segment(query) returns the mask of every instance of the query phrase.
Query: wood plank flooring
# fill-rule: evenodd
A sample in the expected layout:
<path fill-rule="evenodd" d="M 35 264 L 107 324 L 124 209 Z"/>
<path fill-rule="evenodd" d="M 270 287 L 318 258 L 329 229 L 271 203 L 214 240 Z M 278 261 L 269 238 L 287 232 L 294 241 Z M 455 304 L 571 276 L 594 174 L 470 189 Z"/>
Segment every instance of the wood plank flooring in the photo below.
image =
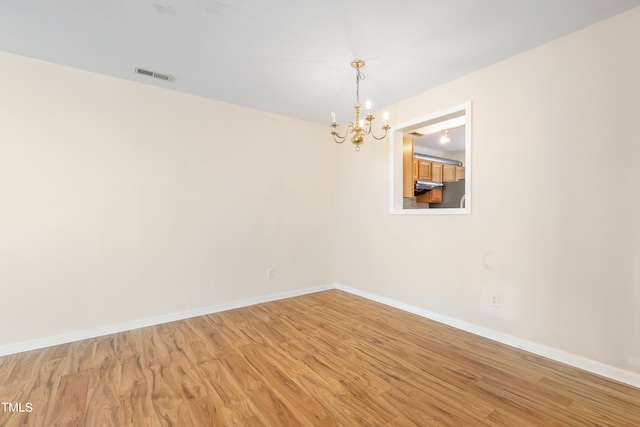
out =
<path fill-rule="evenodd" d="M 10 412 L 0 407 L 0 426 L 124 426 L 454 426 L 640 426 L 640 390 L 336 290 L 332 290 L 63 345 L 0 358 L 0 401 L 32 405 L 32 412 Z"/>

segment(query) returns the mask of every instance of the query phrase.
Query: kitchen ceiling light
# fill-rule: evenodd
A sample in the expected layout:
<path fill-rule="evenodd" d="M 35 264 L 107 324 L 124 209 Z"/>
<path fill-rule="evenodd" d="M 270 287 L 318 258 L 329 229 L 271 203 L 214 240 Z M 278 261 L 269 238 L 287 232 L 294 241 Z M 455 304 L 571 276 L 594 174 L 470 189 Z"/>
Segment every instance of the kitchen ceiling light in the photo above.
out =
<path fill-rule="evenodd" d="M 336 129 L 339 125 L 336 121 L 335 111 L 331 113 L 332 120 L 331 125 L 332 129 L 331 133 L 335 142 L 340 144 L 345 141 L 349 134 L 353 134 L 350 141 L 356 146 L 356 151 L 360 151 L 360 145 L 365 142 L 365 136 L 370 135 L 376 140 L 380 140 L 385 138 L 390 127 L 388 123 L 388 113 L 385 112 L 383 116 L 384 122 L 382 128 L 384 132 L 383 136 L 377 137 L 372 131 L 372 123 L 375 119 L 371 112 L 371 101 L 366 101 L 367 116 L 363 119 L 360 118 L 360 111 L 361 107 L 359 97 L 359 86 L 360 80 L 364 80 L 365 76 L 361 70 L 365 64 L 364 60 L 356 59 L 351 62 L 351 66 L 356 70 L 356 103 L 354 107 L 355 111 L 355 120 L 349 123 L 344 135 L 340 135 Z"/>
<path fill-rule="evenodd" d="M 444 132 L 444 134 L 440 139 L 440 143 L 442 144 L 446 144 L 450 142 L 451 142 L 451 138 L 448 135 L 448 130 L 447 128 Z"/>

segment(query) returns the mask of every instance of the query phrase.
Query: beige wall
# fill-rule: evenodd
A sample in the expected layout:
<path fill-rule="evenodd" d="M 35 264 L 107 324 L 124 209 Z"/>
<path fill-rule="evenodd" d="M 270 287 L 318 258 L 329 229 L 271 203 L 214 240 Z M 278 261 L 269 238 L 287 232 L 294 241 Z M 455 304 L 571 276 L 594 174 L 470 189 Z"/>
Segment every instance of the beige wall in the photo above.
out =
<path fill-rule="evenodd" d="M 473 215 L 389 216 L 389 153 L 387 141 L 366 143 L 359 154 L 350 145 L 334 146 L 322 126 L 11 55 L 0 52 L 0 325 L 0 346 L 30 340 L 321 285 L 335 282 L 632 372 L 640 373 L 640 183 L 638 131 L 640 60 L 635 42 L 640 38 L 640 8 L 419 95 L 389 108 L 394 122 L 399 123 L 468 101 L 473 101 Z M 500 293 L 501 309 L 488 307 L 488 295 Z M 273 265 L 277 279 L 267 282 L 264 270 Z"/>
<path fill-rule="evenodd" d="M 0 52 L 0 326 L 0 346 L 237 301 L 334 283 L 335 147 L 330 143 L 325 127 L 140 84 L 120 80 Z M 266 268 L 275 267 L 275 280 L 265 280 Z"/>
<path fill-rule="evenodd" d="M 397 124 L 468 101 L 473 102 L 473 215 L 403 216 L 389 214 L 389 151 L 386 144 L 365 144 L 360 154 L 346 149 L 338 157 L 337 242 L 337 283 L 424 309 L 631 372 L 640 373 L 640 139 L 637 123 L 640 116 L 640 58 L 637 43 L 640 38 L 640 8 L 632 11 L 411 98 L 388 109 Z M 487 301 L 492 291 L 501 295 L 501 309 L 490 308 Z"/>

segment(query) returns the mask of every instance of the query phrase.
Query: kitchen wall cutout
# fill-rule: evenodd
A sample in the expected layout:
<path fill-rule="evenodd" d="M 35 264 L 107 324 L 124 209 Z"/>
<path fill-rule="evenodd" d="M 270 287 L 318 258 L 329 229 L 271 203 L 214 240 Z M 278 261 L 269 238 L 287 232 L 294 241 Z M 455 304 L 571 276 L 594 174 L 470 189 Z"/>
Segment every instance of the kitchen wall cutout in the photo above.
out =
<path fill-rule="evenodd" d="M 394 126 L 391 130 L 390 143 L 390 210 L 392 214 L 471 214 L 471 148 L 472 142 L 471 121 L 471 102 L 462 104 L 425 115 Z"/>

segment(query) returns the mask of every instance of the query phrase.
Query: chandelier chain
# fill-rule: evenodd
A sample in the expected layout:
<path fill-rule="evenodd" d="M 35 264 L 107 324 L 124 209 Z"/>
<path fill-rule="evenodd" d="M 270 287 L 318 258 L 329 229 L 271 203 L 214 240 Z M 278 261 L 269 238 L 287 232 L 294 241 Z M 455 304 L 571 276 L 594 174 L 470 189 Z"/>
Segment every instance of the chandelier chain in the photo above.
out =
<path fill-rule="evenodd" d="M 359 86 L 360 80 L 364 80 L 365 76 L 363 72 L 359 69 L 357 70 L 356 71 L 356 104 L 361 106 L 360 102 L 359 93 Z"/>

